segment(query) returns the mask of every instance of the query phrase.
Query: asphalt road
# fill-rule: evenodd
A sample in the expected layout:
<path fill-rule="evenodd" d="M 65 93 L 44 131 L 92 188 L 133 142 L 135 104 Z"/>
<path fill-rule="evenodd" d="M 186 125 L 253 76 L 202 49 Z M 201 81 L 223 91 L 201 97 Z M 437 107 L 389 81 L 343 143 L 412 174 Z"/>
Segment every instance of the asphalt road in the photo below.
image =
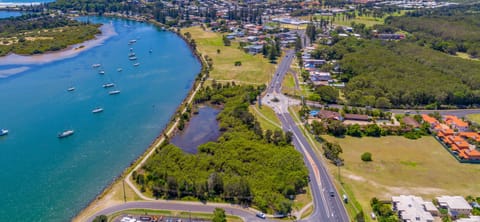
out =
<path fill-rule="evenodd" d="M 303 154 L 305 162 L 309 170 L 311 190 L 314 201 L 314 211 L 309 217 L 299 221 L 311 222 L 315 222 L 319 221 L 326 222 L 332 221 L 337 222 L 346 222 L 350 221 L 339 194 L 334 185 L 333 182 L 321 160 L 316 155 L 313 149 L 288 112 L 288 107 L 293 103 L 298 104 L 298 101 L 291 100 L 281 93 L 281 84 L 284 77 L 290 68 L 294 55 L 294 50 L 288 50 L 285 56 L 280 63 L 274 76 L 268 87 L 267 94 L 262 98 L 262 103 L 273 108 L 280 120 L 284 131 L 290 131 L 294 134 L 293 143 L 296 148 Z M 271 101 L 275 97 L 280 101 L 276 102 Z"/>
<path fill-rule="evenodd" d="M 215 205 L 200 205 L 187 202 L 173 201 L 171 202 L 167 201 L 161 202 L 145 201 L 143 202 L 139 201 L 134 202 L 130 202 L 123 204 L 117 205 L 100 211 L 86 220 L 91 222 L 98 215 L 108 215 L 117 212 L 129 209 L 154 209 L 171 210 L 187 212 L 203 212 L 212 213 L 217 206 Z M 223 204 L 226 206 L 220 206 L 225 210 L 226 214 L 235 215 L 241 217 L 244 221 L 261 222 L 265 221 L 265 220 L 258 218 L 250 211 L 234 205 L 228 207 L 228 204 Z"/>

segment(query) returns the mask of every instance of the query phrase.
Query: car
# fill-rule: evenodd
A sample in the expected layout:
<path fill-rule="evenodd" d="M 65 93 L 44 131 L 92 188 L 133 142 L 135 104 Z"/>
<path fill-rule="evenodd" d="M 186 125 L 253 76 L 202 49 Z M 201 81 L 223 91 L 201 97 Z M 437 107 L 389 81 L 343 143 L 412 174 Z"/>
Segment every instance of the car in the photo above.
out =
<path fill-rule="evenodd" d="M 264 213 L 260 212 L 255 215 L 258 217 L 264 219 L 266 219 L 266 215 Z"/>
<path fill-rule="evenodd" d="M 331 190 L 329 191 L 330 197 L 334 197 L 335 193 L 333 190 Z"/>

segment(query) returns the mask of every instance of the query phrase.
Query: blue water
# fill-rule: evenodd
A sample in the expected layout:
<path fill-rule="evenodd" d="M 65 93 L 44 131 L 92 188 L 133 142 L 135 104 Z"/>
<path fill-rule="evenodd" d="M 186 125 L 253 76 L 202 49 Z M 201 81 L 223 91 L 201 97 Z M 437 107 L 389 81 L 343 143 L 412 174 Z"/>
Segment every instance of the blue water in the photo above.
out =
<path fill-rule="evenodd" d="M 135 159 L 145 151 L 148 146 L 161 132 L 192 85 L 195 75 L 200 71 L 200 65 L 182 40 L 173 33 L 160 31 L 148 24 L 117 19 L 97 18 L 92 21 L 106 23 L 112 21 L 118 35 L 111 38 L 102 45 L 83 52 L 76 57 L 43 65 L 32 66 L 30 70 L 5 79 L 0 79 L 0 128 L 10 128 L 10 134 L 0 139 L 0 190 L 2 194 L 0 200 L 0 221 L 24 221 L 28 218 L 35 221 L 67 221 L 82 209 Z M 103 83 L 113 81 L 121 92 L 117 95 L 108 95 L 108 90 L 101 87 Z M 128 58 L 129 47 L 133 47 L 141 65 L 134 68 Z M 75 130 L 75 135 L 59 140 L 56 133 L 70 128 Z M 102 76 L 90 66 L 95 63 L 102 63 L 107 74 Z M 92 114 L 91 110 L 97 106 L 104 107 L 104 113 Z M 135 38 L 139 41 L 131 46 L 127 45 L 128 41 Z M 72 92 L 65 91 L 69 86 L 75 86 L 76 90 Z M 123 67 L 123 72 L 116 72 L 118 67 Z"/>
<path fill-rule="evenodd" d="M 6 18 L 20 16 L 21 14 L 20 12 L 12 11 L 0 11 L 0 19 L 2 18 Z"/>
<path fill-rule="evenodd" d="M 197 153 L 197 149 L 199 145 L 203 144 L 210 141 L 216 141 L 220 135 L 219 127 L 218 122 L 216 118 L 220 110 L 214 108 L 209 106 L 205 106 L 200 108 L 199 109 L 199 113 L 191 117 L 191 119 L 188 123 L 183 131 L 178 132 L 175 136 L 171 138 L 171 143 L 179 147 L 183 150 L 188 153 Z"/>

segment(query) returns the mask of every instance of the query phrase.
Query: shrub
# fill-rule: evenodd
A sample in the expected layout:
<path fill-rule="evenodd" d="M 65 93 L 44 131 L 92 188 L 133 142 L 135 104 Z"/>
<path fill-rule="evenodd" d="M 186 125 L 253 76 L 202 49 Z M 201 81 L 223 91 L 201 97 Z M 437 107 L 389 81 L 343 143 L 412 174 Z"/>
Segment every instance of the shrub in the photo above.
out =
<path fill-rule="evenodd" d="M 370 152 L 366 152 L 361 155 L 361 160 L 365 162 L 369 162 L 372 161 L 372 154 Z"/>
<path fill-rule="evenodd" d="M 242 65 L 241 61 L 235 61 L 234 64 L 236 66 L 241 66 Z"/>

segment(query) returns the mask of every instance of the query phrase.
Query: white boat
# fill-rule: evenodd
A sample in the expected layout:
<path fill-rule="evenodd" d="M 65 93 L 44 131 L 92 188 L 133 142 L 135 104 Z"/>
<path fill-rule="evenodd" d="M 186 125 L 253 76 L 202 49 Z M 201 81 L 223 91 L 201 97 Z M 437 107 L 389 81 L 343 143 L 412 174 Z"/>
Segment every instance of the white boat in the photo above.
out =
<path fill-rule="evenodd" d="M 70 136 L 74 134 L 74 130 L 67 130 L 63 132 L 58 134 L 58 138 L 64 138 Z"/>
<path fill-rule="evenodd" d="M 93 68 L 97 68 L 101 66 L 101 64 L 93 64 L 92 66 Z"/>
<path fill-rule="evenodd" d="M 108 92 L 110 93 L 108 94 L 113 95 L 121 93 L 120 92 L 120 90 L 113 90 Z"/>
<path fill-rule="evenodd" d="M 107 83 L 102 85 L 103 88 L 108 88 L 113 87 L 116 85 L 113 83 Z"/>
<path fill-rule="evenodd" d="M 75 87 L 71 87 L 66 90 L 69 92 L 76 90 L 75 89 Z"/>
<path fill-rule="evenodd" d="M 132 52 L 127 55 L 130 57 L 134 57 L 136 54 L 133 52 Z"/>
<path fill-rule="evenodd" d="M 124 70 L 122 68 L 118 68 L 117 71 L 118 72 L 122 72 Z"/>
<path fill-rule="evenodd" d="M 134 39 L 133 39 L 128 42 L 131 44 L 136 43 L 138 41 Z"/>
<path fill-rule="evenodd" d="M 105 71 L 101 70 L 100 72 L 99 70 L 99 74 L 103 75 L 104 73 L 105 75 Z"/>
<path fill-rule="evenodd" d="M 129 60 L 137 60 L 137 57 L 135 56 L 131 56 L 133 57 L 129 57 Z"/>
<path fill-rule="evenodd" d="M 103 112 L 104 109 L 100 107 L 98 107 L 94 109 L 93 108 L 92 113 L 95 113 L 93 114 L 97 113 Z"/>
<path fill-rule="evenodd" d="M 9 132 L 9 130 L 5 129 L 0 129 L 0 136 L 4 136 L 8 134 Z"/>
<path fill-rule="evenodd" d="M 139 66 L 141 64 L 137 62 L 138 63 L 134 63 L 133 66 Z"/>

